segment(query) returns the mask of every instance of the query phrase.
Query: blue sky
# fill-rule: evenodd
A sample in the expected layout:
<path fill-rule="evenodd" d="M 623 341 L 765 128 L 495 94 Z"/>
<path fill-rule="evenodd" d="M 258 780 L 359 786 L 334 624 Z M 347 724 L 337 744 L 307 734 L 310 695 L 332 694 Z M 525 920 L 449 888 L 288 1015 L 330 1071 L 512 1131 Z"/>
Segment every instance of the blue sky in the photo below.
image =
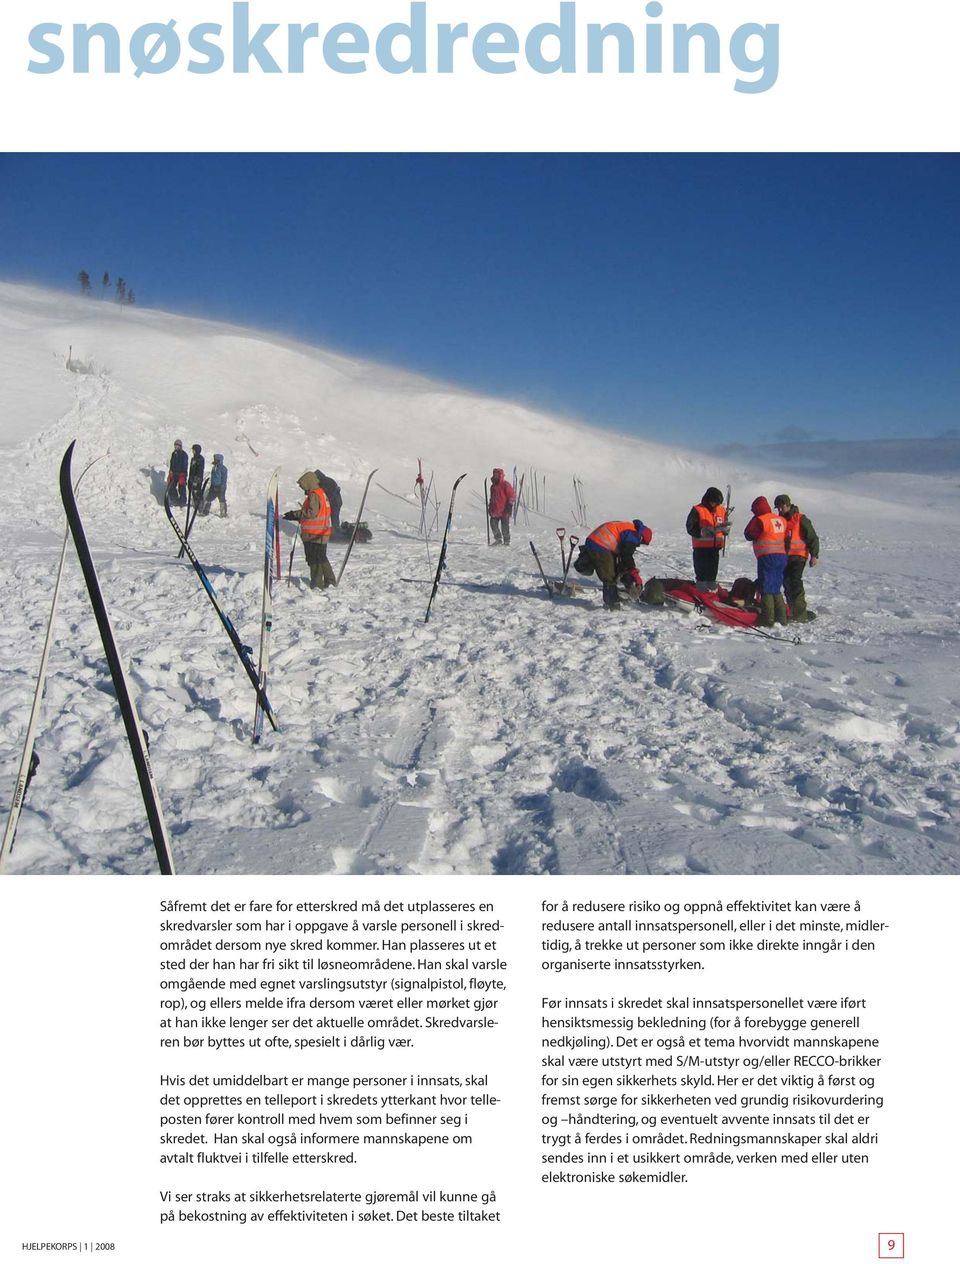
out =
<path fill-rule="evenodd" d="M 960 425 L 960 159 L 955 155 L 225 155 L 0 155 L 0 277 L 73 289 L 78 270 L 124 276 L 142 304 L 270 329 L 607 426 L 702 447 L 777 437 L 790 426 L 832 438 L 931 435 Z"/>

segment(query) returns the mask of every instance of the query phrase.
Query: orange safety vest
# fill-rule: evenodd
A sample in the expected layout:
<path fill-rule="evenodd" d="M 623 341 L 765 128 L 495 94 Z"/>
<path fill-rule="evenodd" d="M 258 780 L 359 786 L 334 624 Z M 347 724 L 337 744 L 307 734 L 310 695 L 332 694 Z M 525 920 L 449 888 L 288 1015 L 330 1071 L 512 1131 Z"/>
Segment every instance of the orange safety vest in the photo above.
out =
<path fill-rule="evenodd" d="M 781 516 L 772 512 L 767 514 L 758 515 L 762 528 L 762 534 L 753 540 L 753 549 L 756 557 L 772 554 L 785 554 L 788 528 L 786 520 Z"/>
<path fill-rule="evenodd" d="M 695 508 L 699 518 L 701 533 L 705 527 L 715 533 L 709 537 L 693 537 L 693 549 L 715 549 L 723 547 L 725 537 L 723 531 L 716 530 L 726 522 L 726 508 L 720 504 L 713 514 L 702 504 L 696 504 Z"/>
<path fill-rule="evenodd" d="M 613 553 L 617 552 L 622 535 L 627 531 L 636 532 L 633 522 L 616 521 L 602 524 L 588 536 L 587 541 Z"/>
<path fill-rule="evenodd" d="M 809 550 L 801 535 L 801 512 L 794 506 L 794 512 L 787 521 L 788 532 L 787 537 L 787 552 L 789 556 L 805 558 L 809 557 Z"/>
<path fill-rule="evenodd" d="M 308 493 L 302 507 L 300 525 L 301 535 L 306 539 L 316 539 L 332 534 L 332 516 L 330 504 L 325 492 L 319 487 Z M 310 500 L 314 495 L 318 500 L 318 509 L 315 517 L 308 517 Z"/>

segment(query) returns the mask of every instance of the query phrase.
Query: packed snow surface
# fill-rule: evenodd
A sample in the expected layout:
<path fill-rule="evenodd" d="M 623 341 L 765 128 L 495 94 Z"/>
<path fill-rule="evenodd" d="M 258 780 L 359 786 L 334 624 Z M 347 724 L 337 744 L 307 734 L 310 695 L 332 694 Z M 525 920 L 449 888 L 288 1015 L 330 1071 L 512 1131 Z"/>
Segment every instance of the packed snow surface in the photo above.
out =
<path fill-rule="evenodd" d="M 0 386 L 8 491 L 3 504 L 0 798 L 9 805 L 24 738 L 64 529 L 57 477 L 65 447 L 76 438 L 75 474 L 96 457 L 78 496 L 102 586 L 149 742 L 178 870 L 185 873 L 956 873 L 960 857 L 958 553 L 948 533 L 957 475 L 848 474 L 843 483 L 814 483 L 790 462 L 760 470 L 685 451 L 676 432 L 659 444 L 614 434 L 259 332 L 18 286 L 0 284 Z M 71 544 L 37 741 L 39 765 L 7 868 L 14 873 L 145 873 L 157 863 L 106 662 Z M 737 512 L 720 580 L 755 571 L 742 531 L 753 496 L 787 491 L 813 520 L 823 540 L 823 563 L 806 580 L 818 621 L 765 638 L 669 610 L 632 606 L 607 615 L 592 579 L 576 597 L 549 597 L 527 543 L 533 539 L 551 576 L 561 570 L 557 526 L 582 537 L 603 520 L 642 517 L 656 534 L 640 556 L 643 575 L 692 575 L 685 515 L 709 484 L 730 484 Z M 281 510 L 300 506 L 299 475 L 318 466 L 343 486 L 343 518 L 354 520 L 368 472 L 377 467 L 363 515 L 375 538 L 354 548 L 340 588 L 323 594 L 307 588 L 300 546 L 286 581 L 294 525 L 283 523 L 283 579 L 276 585 L 269 694 L 282 728 L 251 745 L 255 695 L 189 562 L 183 561 L 160 500 L 173 439 L 226 455 L 229 517 L 199 519 L 190 541 L 245 643 L 259 645 L 266 484 L 280 466 Z M 526 473 L 526 496 L 509 549 L 487 547 L 482 488 L 494 465 Z M 453 480 L 462 473 L 444 574 L 428 624 L 424 619 Z M 432 488 L 426 540 L 415 483 L 418 456 Z M 582 480 L 588 523 L 575 522 L 574 474 Z M 339 569 L 345 545 L 336 542 L 330 560 Z"/>

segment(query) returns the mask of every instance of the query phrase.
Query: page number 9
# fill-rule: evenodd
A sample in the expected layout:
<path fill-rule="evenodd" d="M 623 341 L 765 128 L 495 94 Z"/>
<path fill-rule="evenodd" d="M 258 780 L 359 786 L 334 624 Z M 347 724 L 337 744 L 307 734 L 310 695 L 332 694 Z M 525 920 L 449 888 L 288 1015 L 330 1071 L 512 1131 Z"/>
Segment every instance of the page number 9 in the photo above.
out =
<path fill-rule="evenodd" d="M 880 1233 L 878 1237 L 878 1259 L 905 1259 L 905 1235 L 901 1233 Z"/>

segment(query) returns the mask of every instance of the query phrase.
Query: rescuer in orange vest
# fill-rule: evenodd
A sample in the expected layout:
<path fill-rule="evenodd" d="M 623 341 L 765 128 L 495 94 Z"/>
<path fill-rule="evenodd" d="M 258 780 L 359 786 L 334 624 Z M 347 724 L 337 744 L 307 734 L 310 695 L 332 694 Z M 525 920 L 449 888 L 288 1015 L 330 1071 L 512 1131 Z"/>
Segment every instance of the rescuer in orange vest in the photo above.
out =
<path fill-rule="evenodd" d="M 574 567 L 581 574 L 597 574 L 603 585 L 603 606 L 609 610 L 618 609 L 621 605 L 616 581 L 621 577 L 626 588 L 636 588 L 638 594 L 644 583 L 635 565 L 634 550 L 641 545 L 649 545 L 653 537 L 652 530 L 640 520 L 607 522 L 595 529 L 580 548 Z"/>
<path fill-rule="evenodd" d="M 686 531 L 692 538 L 694 571 L 698 591 L 716 592 L 719 560 L 725 546 L 729 525 L 721 491 L 715 487 L 708 487 L 700 502 L 692 507 L 686 521 Z"/>
<path fill-rule="evenodd" d="M 789 606 L 791 621 L 808 622 L 816 617 L 814 611 L 808 611 L 802 573 L 808 561 L 811 569 L 818 564 L 820 549 L 819 538 L 809 518 L 800 511 L 787 494 L 780 494 L 775 498 L 774 507 L 785 518 L 788 528 L 787 551 L 787 561 L 784 578 L 784 593 Z"/>
<path fill-rule="evenodd" d="M 314 471 L 308 469 L 298 480 L 298 485 L 307 495 L 300 510 L 289 511 L 283 515 L 285 519 L 299 522 L 305 557 L 310 573 L 311 588 L 322 589 L 336 585 L 336 578 L 327 557 L 327 543 L 332 533 L 332 513 L 330 503 Z"/>
<path fill-rule="evenodd" d="M 744 530 L 744 537 L 752 542 L 758 568 L 758 583 L 761 593 L 761 611 L 757 626 L 768 627 L 776 622 L 782 624 L 787 622 L 786 606 L 782 590 L 787 559 L 786 544 L 788 526 L 784 517 L 773 512 L 766 498 L 761 496 L 752 501 L 751 510 L 754 515 Z"/>

